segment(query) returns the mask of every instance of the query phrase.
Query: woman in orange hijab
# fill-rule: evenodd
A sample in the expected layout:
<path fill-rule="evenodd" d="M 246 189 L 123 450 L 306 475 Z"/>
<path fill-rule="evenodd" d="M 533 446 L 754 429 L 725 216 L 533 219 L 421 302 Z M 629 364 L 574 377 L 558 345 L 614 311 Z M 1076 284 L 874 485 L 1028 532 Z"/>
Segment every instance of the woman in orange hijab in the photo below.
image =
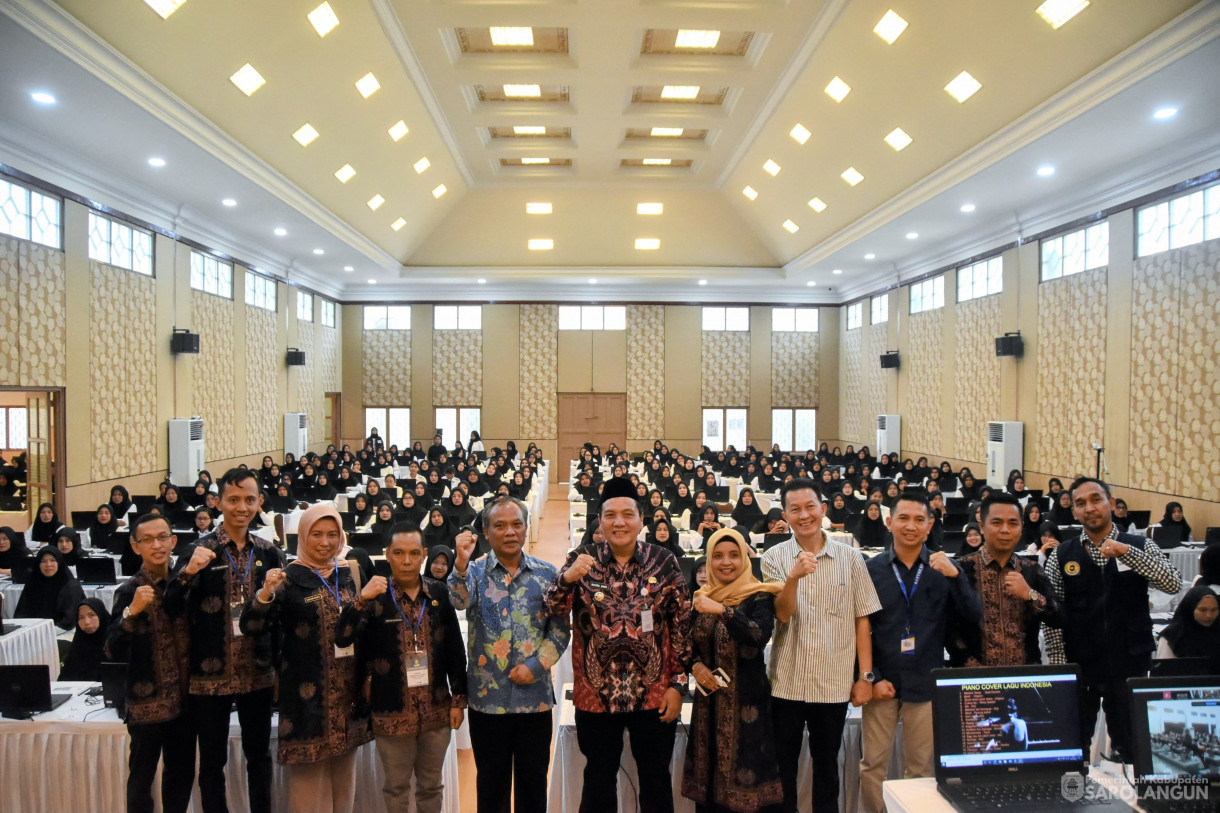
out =
<path fill-rule="evenodd" d="M 698 811 L 746 813 L 779 810 L 782 794 L 770 717 L 771 688 L 766 672 L 764 652 L 774 626 L 774 596 L 783 588 L 779 583 L 761 583 L 752 572 L 749 549 L 743 536 L 735 529 L 721 529 L 708 538 L 707 584 L 695 593 L 692 618 L 693 674 L 697 683 L 681 793 L 696 802 Z"/>

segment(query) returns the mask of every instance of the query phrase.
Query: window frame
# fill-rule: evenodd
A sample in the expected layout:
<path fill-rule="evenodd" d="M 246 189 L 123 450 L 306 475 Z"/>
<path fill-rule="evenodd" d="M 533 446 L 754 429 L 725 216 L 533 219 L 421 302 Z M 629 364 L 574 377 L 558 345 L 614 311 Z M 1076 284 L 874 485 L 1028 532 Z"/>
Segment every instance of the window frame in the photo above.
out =
<path fill-rule="evenodd" d="M 190 253 L 190 260 L 189 287 L 193 290 L 231 300 L 233 299 L 233 264 L 205 252 L 192 249 Z M 218 289 L 214 292 L 207 289 L 208 262 L 216 265 Z M 227 270 L 227 292 L 220 292 L 219 287 L 219 272 L 223 270 Z M 199 271 L 201 278 L 198 285 L 196 284 L 196 258 L 199 258 L 201 267 Z"/>
<path fill-rule="evenodd" d="M 718 306 L 703 306 L 701 313 L 701 330 L 708 332 L 750 332 L 750 309 L 746 307 Z M 736 320 L 744 313 L 745 327 L 728 327 L 730 310 Z M 712 319 L 712 326 L 709 326 L 709 315 Z"/>
<path fill-rule="evenodd" d="M 258 273 L 250 269 L 246 269 L 244 299 L 246 305 L 263 309 L 274 313 L 278 311 L 278 284 L 274 279 Z M 269 290 L 271 301 L 270 307 L 263 302 L 256 301 L 261 297 L 254 291 L 261 285 L 264 289 L 264 293 Z"/>
<path fill-rule="evenodd" d="M 888 322 L 888 305 L 889 295 L 888 292 L 879 296 L 871 297 L 870 308 L 870 325 L 883 324 Z M 881 311 L 881 318 L 878 320 L 878 312 Z M 880 307 L 877 306 L 880 301 Z"/>
<path fill-rule="evenodd" d="M 126 270 L 148 277 L 155 277 L 155 238 L 152 232 L 94 211 L 89 210 L 87 220 L 87 253 L 90 260 Z M 117 257 L 114 237 L 116 229 L 126 230 L 130 235 L 127 247 L 128 262 L 122 262 L 122 257 Z M 95 223 L 105 224 L 105 257 L 95 256 Z M 137 236 L 146 245 L 143 254 L 147 261 L 147 271 L 137 261 Z"/>
<path fill-rule="evenodd" d="M 24 193 L 24 209 L 21 203 L 15 202 L 14 217 L 24 221 L 24 233 L 19 233 L 0 227 L 0 233 L 11 237 L 62 251 L 64 244 L 64 214 L 63 199 L 17 180 L 9 176 L 0 175 L 0 183 Z M 41 229 L 36 238 L 35 229 L 38 214 L 47 212 L 49 203 L 54 214 L 45 230 Z M 3 203 L 0 203 L 0 222 L 17 222 L 8 220 L 2 213 Z M 9 197 L 16 201 L 17 197 L 10 194 Z M 53 242 L 49 242 L 47 238 L 53 238 Z"/>
<path fill-rule="evenodd" d="M 818 307 L 773 307 L 771 315 L 772 332 L 818 333 L 820 326 L 820 316 Z M 791 322 L 787 319 L 791 315 Z M 800 324 L 804 318 L 804 325 Z M 791 323 L 791 327 L 786 326 Z"/>
<path fill-rule="evenodd" d="M 371 426 L 378 426 L 379 434 L 384 440 L 386 447 L 397 444 L 400 450 L 405 449 L 410 450 L 412 443 L 410 428 L 410 420 L 411 406 L 370 406 L 366 405 L 364 409 L 365 419 L 364 437 L 369 437 Z M 392 430 L 392 417 L 390 413 L 394 411 L 405 412 L 406 428 L 406 438 L 399 438 Z M 370 412 L 381 410 L 381 415 L 378 423 L 373 423 L 370 419 Z"/>
<path fill-rule="evenodd" d="M 464 447 L 472 429 L 482 435 L 481 422 L 481 405 L 438 405 L 433 408 L 434 419 L 433 428 L 443 428 L 440 415 L 440 411 L 453 411 L 453 424 L 456 433 L 454 437 L 461 440 Z M 476 412 L 476 421 L 473 427 L 465 420 L 469 418 L 468 412 Z M 449 449 L 453 448 L 453 438 L 446 440 L 443 437 L 442 442 Z"/>
<path fill-rule="evenodd" d="M 771 444 L 779 443 L 781 450 L 794 453 L 808 449 L 817 449 L 817 407 L 771 407 Z M 798 413 L 812 413 L 814 425 L 812 443 L 807 446 L 801 446 L 796 443 L 798 429 L 797 420 L 799 416 Z M 776 420 L 777 413 L 787 413 L 789 419 L 786 443 L 782 441 L 777 437 Z"/>
<path fill-rule="evenodd" d="M 362 330 L 411 330 L 412 314 L 412 309 L 410 305 L 364 305 L 362 312 Z M 406 318 L 406 326 L 391 326 L 390 321 L 391 311 L 395 315 L 400 317 L 405 314 Z M 370 327 L 369 320 L 370 312 L 381 311 L 381 320 L 374 319 L 374 324 Z M 376 322 L 381 321 L 380 327 Z"/>
<path fill-rule="evenodd" d="M 748 446 L 749 422 L 749 407 L 737 406 L 727 406 L 713 407 L 704 406 L 701 411 L 701 435 L 704 444 L 714 451 L 720 451 L 726 449 L 729 444 L 735 445 L 738 451 L 743 451 Z M 706 432 L 708 414 L 718 410 L 720 414 L 720 424 L 721 428 L 718 447 L 708 442 L 711 438 Z M 743 437 L 735 439 L 742 441 L 736 444 L 733 439 L 729 438 L 729 426 L 730 412 L 743 412 Z"/>
<path fill-rule="evenodd" d="M 846 327 L 849 331 L 861 328 L 863 324 L 863 301 L 852 303 L 846 307 Z"/>
<path fill-rule="evenodd" d="M 314 298 L 312 294 L 298 288 L 296 291 L 296 316 L 298 321 L 310 322 L 314 322 Z"/>
<path fill-rule="evenodd" d="M 943 308 L 945 304 L 944 295 L 944 273 L 913 283 L 909 286 L 910 290 L 909 314 L 913 315 Z M 923 306 L 925 297 L 929 296 L 930 292 L 932 304 L 927 307 Z M 918 289 L 919 297 L 915 297 Z M 919 308 L 915 309 L 918 301 Z"/>
<path fill-rule="evenodd" d="M 433 330 L 481 330 L 481 305 L 433 305 Z M 451 309 L 453 319 L 448 319 Z M 442 315 L 444 323 L 442 324 Z"/>
<path fill-rule="evenodd" d="M 1104 267 L 1109 266 L 1109 225 L 1106 219 L 1083 227 L 1066 231 L 1039 241 L 1039 283 L 1046 282 Z M 1080 246 L 1081 267 L 1068 270 L 1065 253 L 1069 243 Z M 1098 250 L 1089 251 L 1090 240 L 1104 234 L 1105 256 L 1099 260 L 1096 256 Z M 1054 273 L 1048 273 L 1048 256 L 1052 250 L 1058 253 L 1051 267 Z M 1136 222 L 1136 240 L 1139 236 L 1138 216 Z M 1090 253 L 1094 258 L 1090 260 Z"/>
<path fill-rule="evenodd" d="M 1136 259 L 1220 238 L 1220 184 L 1212 184 L 1139 207 L 1135 212 L 1135 255 Z M 1178 205 L 1185 205 L 1194 196 L 1199 196 L 1198 230 L 1200 234 L 1199 239 L 1182 239 L 1182 229 L 1180 223 L 1176 223 Z M 1145 214 L 1155 213 L 1165 221 L 1162 234 L 1163 239 L 1150 246 L 1145 244 L 1146 231 L 1143 224 Z"/>
<path fill-rule="evenodd" d="M 1003 266 L 1002 255 L 997 255 L 957 269 L 957 302 L 962 303 L 1002 293 L 1003 289 Z M 963 297 L 963 285 L 964 281 L 969 290 L 964 293 L 968 294 Z M 998 280 L 993 290 L 992 282 Z M 982 288 L 980 293 L 980 275 Z"/>
<path fill-rule="evenodd" d="M 333 301 L 319 297 L 320 305 L 320 324 L 324 327 L 332 328 L 336 327 L 337 321 L 337 304 Z"/>
<path fill-rule="evenodd" d="M 606 331 L 626 331 L 626 306 L 570 305 L 558 305 L 558 330 L 563 331 L 589 330 Z M 608 326 L 608 317 L 612 311 L 615 316 L 615 326 Z M 565 317 L 570 321 L 574 316 L 578 326 L 565 325 Z M 621 324 L 617 318 L 620 314 L 622 318 Z M 579 313 L 573 314 L 573 310 Z"/>

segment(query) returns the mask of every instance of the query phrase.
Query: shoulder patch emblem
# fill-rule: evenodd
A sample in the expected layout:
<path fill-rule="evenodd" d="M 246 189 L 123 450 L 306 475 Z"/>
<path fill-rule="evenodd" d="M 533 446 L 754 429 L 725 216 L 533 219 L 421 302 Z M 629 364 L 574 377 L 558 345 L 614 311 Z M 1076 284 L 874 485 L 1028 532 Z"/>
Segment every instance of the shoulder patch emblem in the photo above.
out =
<path fill-rule="evenodd" d="M 1072 561 L 1066 563 L 1064 567 L 1064 572 L 1068 575 L 1078 575 L 1080 571 L 1080 565 L 1076 562 Z"/>

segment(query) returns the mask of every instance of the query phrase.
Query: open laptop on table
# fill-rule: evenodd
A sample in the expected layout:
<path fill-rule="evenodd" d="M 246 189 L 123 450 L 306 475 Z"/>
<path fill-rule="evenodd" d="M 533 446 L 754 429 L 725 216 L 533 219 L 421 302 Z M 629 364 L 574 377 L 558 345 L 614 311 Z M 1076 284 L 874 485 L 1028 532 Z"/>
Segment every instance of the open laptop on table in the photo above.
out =
<path fill-rule="evenodd" d="M 118 583 L 115 560 L 109 556 L 79 558 L 76 565 L 76 572 L 78 581 L 83 584 L 98 585 L 114 585 Z"/>
<path fill-rule="evenodd" d="M 1002 809 L 1009 813 L 1086 810 L 1113 813 L 1131 809 L 1085 776 L 1085 753 L 1080 739 L 1078 697 L 1079 669 L 1074 665 L 1056 665 L 934 670 L 933 720 L 935 773 L 938 791 L 960 813 Z"/>
<path fill-rule="evenodd" d="M 34 665 L 10 665 L 0 666 L 0 713 L 5 717 L 23 719 L 37 713 L 50 711 L 58 707 L 71 698 L 71 693 L 51 694 L 50 666 L 43 664 Z"/>
<path fill-rule="evenodd" d="M 1140 807 L 1149 813 L 1214 813 L 1220 805 L 1220 675 L 1192 677 L 1130 678 L 1128 682 L 1132 711 L 1135 781 Z"/>

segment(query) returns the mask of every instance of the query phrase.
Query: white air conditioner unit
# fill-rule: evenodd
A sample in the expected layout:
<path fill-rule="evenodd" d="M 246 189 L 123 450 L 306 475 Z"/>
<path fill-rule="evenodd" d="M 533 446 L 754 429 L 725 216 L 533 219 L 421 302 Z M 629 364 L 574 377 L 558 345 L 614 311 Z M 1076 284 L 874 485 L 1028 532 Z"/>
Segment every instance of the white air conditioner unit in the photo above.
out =
<path fill-rule="evenodd" d="M 1023 423 L 1014 421 L 988 421 L 987 426 L 987 484 L 996 488 L 1006 488 L 1009 471 L 1015 470 L 1023 470 Z"/>
<path fill-rule="evenodd" d="M 895 454 L 901 451 L 901 416 L 896 415 L 878 415 L 876 421 L 876 447 L 872 450 L 874 455 L 879 456 L 883 454 Z"/>
<path fill-rule="evenodd" d="M 307 453 L 308 441 L 308 417 L 306 413 L 298 412 L 285 413 L 284 424 L 284 454 L 292 453 L 298 459 Z"/>
<path fill-rule="evenodd" d="M 175 485 L 187 487 L 192 486 L 198 479 L 199 472 L 205 468 L 205 456 L 204 427 L 202 418 L 195 417 L 187 419 L 169 419 L 169 479 Z"/>

